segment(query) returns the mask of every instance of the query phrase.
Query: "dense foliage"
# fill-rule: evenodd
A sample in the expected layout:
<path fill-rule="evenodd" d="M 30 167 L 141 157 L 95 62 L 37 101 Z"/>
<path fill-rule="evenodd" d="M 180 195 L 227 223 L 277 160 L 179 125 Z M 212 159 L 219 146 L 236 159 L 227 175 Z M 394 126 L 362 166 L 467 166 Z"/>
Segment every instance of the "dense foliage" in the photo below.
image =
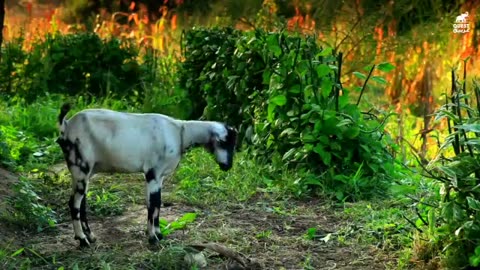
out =
<path fill-rule="evenodd" d="M 325 1 L 324 5 L 315 5 L 315 1 L 248 0 L 244 1 L 105 1 L 65 0 L 66 8 L 48 18 L 48 35 L 23 34 L 3 45 L 0 65 L 0 145 L 0 166 L 23 173 L 23 177 L 13 186 L 6 202 L 0 204 L 0 219 L 29 230 L 51 229 L 70 218 L 63 200 L 69 190 L 68 176 L 51 174 L 50 167 L 63 159 L 61 153 L 54 141 L 58 131 L 54 125 L 60 104 L 67 99 L 75 104 L 74 111 L 91 107 L 105 107 L 125 111 L 165 113 L 179 118 L 221 120 L 239 127 L 242 152 L 229 175 L 221 174 L 200 149 L 187 157 L 178 172 L 173 195 L 195 205 L 217 205 L 225 202 L 244 203 L 261 196 L 262 211 L 292 218 L 296 209 L 290 208 L 291 197 L 302 197 L 318 206 L 317 197 L 333 197 L 342 202 L 376 198 L 375 194 L 392 195 L 393 200 L 380 201 L 387 211 L 380 215 L 367 200 L 356 221 L 320 239 L 344 244 L 356 236 L 380 249 L 398 254 L 405 248 L 407 256 L 398 259 L 398 269 L 413 262 L 423 269 L 474 267 L 480 266 L 479 213 L 480 209 L 478 149 L 479 88 L 475 84 L 470 94 L 466 83 L 453 84 L 452 94 L 445 105 L 436 111 L 437 123 L 429 126 L 428 119 L 441 88 L 431 83 L 443 70 L 432 67 L 453 64 L 443 59 L 455 59 L 476 51 L 477 30 L 449 46 L 444 37 L 451 37 L 451 23 L 461 11 L 475 11 L 473 1 L 418 1 L 412 6 L 410 1 Z M 90 210 L 96 218 L 122 214 L 130 203 L 144 199 L 142 192 L 128 182 L 101 180 L 88 191 Z M 413 158 L 402 141 L 402 158 L 394 158 L 398 149 L 389 134 L 406 143 L 418 133 L 419 116 L 424 116 L 425 125 L 421 133 L 426 152 L 434 153 L 429 131 L 441 126 L 438 122 L 448 120 L 448 135 L 445 139 L 440 128 L 434 137 L 438 142 L 441 153 L 427 166 L 409 163 Z M 239 31 L 232 28 L 197 28 L 184 32 L 181 59 L 174 53 L 176 28 L 213 23 L 217 25 L 228 23 L 242 29 L 253 27 L 254 31 Z M 194 213 L 175 222 L 160 221 L 166 235 L 195 220 Z M 83 25 L 69 25 L 70 34 L 62 34 L 55 23 L 59 14 L 74 21 L 84 17 Z M 388 63 L 366 66 L 367 76 L 359 68 L 373 60 L 394 61 L 398 67 L 395 74 L 388 74 L 389 87 L 382 75 L 395 68 Z M 318 241 L 323 229 L 318 226 L 308 228 L 305 241 Z M 397 105 L 398 123 L 389 122 L 389 105 Z M 419 22 L 439 22 L 436 29 L 448 29 L 431 36 L 429 26 Z M 283 29 L 316 32 L 321 34 L 317 37 L 290 33 Z M 276 231 L 262 231 L 257 234 L 260 243 Z M 5 248 L 0 246 L 0 265 L 7 265 Z M 426 172 L 426 176 L 409 173 L 406 166 Z M 410 103 L 420 104 L 412 113 L 408 110 Z M 365 91 L 369 96 L 368 106 L 361 98 Z M 12 258 L 23 252 L 23 248 L 11 253 Z M 156 258 L 160 267 L 165 267 L 165 260 Z M 411 197 L 416 208 L 408 209 Z M 378 21 L 378 11 L 386 16 Z M 412 236 L 410 232 L 415 226 L 418 232 Z M 126 11 L 113 17 L 115 10 Z M 104 7 L 110 12 L 97 14 Z M 91 31 L 73 33 L 83 28 Z M 144 4 L 150 12 L 145 15 Z M 411 145 L 414 152 L 418 142 Z"/>
<path fill-rule="evenodd" d="M 472 94 L 466 95 L 466 77 L 463 84 L 457 81 L 455 74 L 452 70 L 452 88 L 451 95 L 445 95 L 446 101 L 444 105 L 435 112 L 436 121 L 448 120 L 448 135 L 441 145 L 440 151 L 427 170 L 428 176 L 436 180 L 438 192 L 433 192 L 420 201 L 418 207 L 423 216 L 418 222 L 419 226 L 423 229 L 423 234 L 431 241 L 423 242 L 422 237 L 418 238 L 419 245 L 425 247 L 417 256 L 422 256 L 425 261 L 429 262 L 442 249 L 444 253 L 446 266 L 453 270 L 469 266 L 480 267 L 480 165 L 478 161 L 479 154 L 480 114 L 480 87 L 477 82 L 473 81 Z"/>
<path fill-rule="evenodd" d="M 332 49 L 319 47 L 312 36 L 306 38 L 284 32 L 278 33 L 269 33 L 259 29 L 246 33 L 228 29 L 196 29 L 186 32 L 184 58 L 179 71 L 180 86 L 187 89 L 189 97 L 195 105 L 195 117 L 203 114 L 204 118 L 226 121 L 240 128 L 241 137 L 252 142 L 255 154 L 260 161 L 271 161 L 275 164 L 286 164 L 291 167 L 308 169 L 321 177 L 303 182 L 302 186 L 319 185 L 334 189 L 339 200 L 369 197 L 372 191 L 381 191 L 393 169 L 393 160 L 387 150 L 388 136 L 383 133 L 382 124 L 374 120 L 367 120 L 357 106 L 348 96 L 348 90 L 342 87 L 340 80 L 341 67 L 340 58 Z M 390 70 L 389 66 L 385 63 L 382 70 Z"/>
<path fill-rule="evenodd" d="M 7 43 L 0 65 L 0 73 L 3 78 L 8 78 L 0 83 L 0 93 L 12 96 L 16 95 L 25 99 L 30 102 L 47 93 L 53 94 L 58 93 L 74 96 L 80 94 L 101 97 L 109 95 L 120 97 L 133 94 L 135 90 L 142 90 L 141 81 L 147 71 L 137 62 L 138 50 L 132 42 L 122 42 L 116 38 L 104 40 L 94 33 L 79 33 L 77 34 L 49 34 L 43 39 L 38 39 L 32 46 L 31 51 L 27 52 L 21 48 L 22 40 Z"/>

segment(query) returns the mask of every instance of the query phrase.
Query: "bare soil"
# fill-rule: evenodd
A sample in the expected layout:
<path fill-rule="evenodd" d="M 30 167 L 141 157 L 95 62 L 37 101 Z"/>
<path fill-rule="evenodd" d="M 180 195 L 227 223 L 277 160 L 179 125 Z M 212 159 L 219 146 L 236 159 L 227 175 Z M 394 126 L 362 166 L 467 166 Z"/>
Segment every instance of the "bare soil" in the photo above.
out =
<path fill-rule="evenodd" d="M 279 214 L 274 212 L 268 203 L 258 196 L 247 203 L 223 207 L 213 206 L 200 208 L 177 202 L 171 206 L 162 208 L 161 217 L 173 221 L 187 212 L 197 212 L 197 220 L 185 230 L 176 231 L 167 237 L 167 241 L 181 245 L 214 242 L 225 246 L 259 262 L 266 269 L 385 269 L 385 258 L 375 258 L 376 250 L 342 245 L 333 237 L 328 241 L 304 239 L 304 235 L 308 228 L 316 227 L 321 237 L 335 232 L 342 226 L 342 222 L 332 214 L 332 210 L 322 206 L 319 201 L 303 202 L 291 202 L 293 213 Z M 75 258 L 79 263 L 90 258 L 95 253 L 110 254 L 108 259 L 119 265 L 136 265 L 136 269 L 149 269 L 142 266 L 142 262 L 134 263 L 145 254 L 163 250 L 152 250 L 147 241 L 145 234 L 147 212 L 142 203 L 130 205 L 123 215 L 103 218 L 92 216 L 90 220 L 91 227 L 97 238 L 97 242 L 88 250 L 79 250 L 78 242 L 73 239 L 73 230 L 70 221 L 59 224 L 57 230 L 33 234 L 24 232 L 16 228 L 0 223 L 0 248 L 3 242 L 18 247 L 29 246 L 38 252 L 40 257 L 52 259 Z M 0 205 L 4 205 L 4 197 L 10 194 L 11 184 L 16 181 L 16 176 L 6 170 L 0 169 Z M 205 269 L 224 269 L 226 261 L 207 257 L 208 265 Z M 46 264 L 37 269 L 50 269 L 52 265 Z M 164 196 L 168 198 L 168 186 Z"/>

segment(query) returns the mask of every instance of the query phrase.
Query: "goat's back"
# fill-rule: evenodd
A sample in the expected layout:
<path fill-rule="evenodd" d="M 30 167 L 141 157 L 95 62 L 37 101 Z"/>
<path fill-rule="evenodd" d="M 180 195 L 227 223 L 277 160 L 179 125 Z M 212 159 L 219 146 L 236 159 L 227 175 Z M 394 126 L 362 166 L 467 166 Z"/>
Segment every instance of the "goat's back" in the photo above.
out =
<path fill-rule="evenodd" d="M 123 172 L 142 172 L 149 168 L 154 167 L 158 161 L 164 157 L 168 149 L 168 154 L 180 154 L 180 124 L 172 118 L 161 114 L 143 114 L 119 112 L 105 109 L 86 109 L 76 114 L 66 122 L 65 136 L 70 140 L 79 143 L 79 148 L 85 158 L 94 162 L 96 167 L 95 171 L 100 172 L 118 171 Z"/>

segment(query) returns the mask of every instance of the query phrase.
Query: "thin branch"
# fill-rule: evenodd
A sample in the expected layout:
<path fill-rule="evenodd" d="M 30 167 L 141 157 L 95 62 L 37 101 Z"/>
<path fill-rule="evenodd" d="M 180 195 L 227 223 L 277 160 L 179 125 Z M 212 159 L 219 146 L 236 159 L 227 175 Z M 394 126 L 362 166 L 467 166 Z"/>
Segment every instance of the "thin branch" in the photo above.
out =
<path fill-rule="evenodd" d="M 375 67 L 376 67 L 375 63 L 370 70 L 370 71 L 365 81 L 361 90 L 360 95 L 357 101 L 356 105 L 358 106 L 361 100 L 362 96 L 364 92 L 369 79 L 371 76 Z"/>
<path fill-rule="evenodd" d="M 417 226 L 414 222 L 409 219 L 403 214 L 402 213 L 402 217 L 416 229 L 420 232 L 423 233 L 423 230 L 418 227 Z"/>

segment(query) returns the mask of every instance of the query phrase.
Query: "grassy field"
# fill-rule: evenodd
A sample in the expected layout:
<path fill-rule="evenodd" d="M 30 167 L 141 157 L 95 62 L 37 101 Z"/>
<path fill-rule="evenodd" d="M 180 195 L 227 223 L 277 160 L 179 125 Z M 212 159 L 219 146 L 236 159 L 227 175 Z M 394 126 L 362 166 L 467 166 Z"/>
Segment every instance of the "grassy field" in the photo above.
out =
<path fill-rule="evenodd" d="M 7 12 L 7 28 L 0 66 L 0 98 L 0 269 L 474 269 L 480 265 L 480 164 L 478 158 L 480 126 L 480 85 L 475 77 L 478 72 L 472 41 L 473 32 L 460 37 L 445 31 L 432 38 L 426 29 L 433 25 L 420 24 L 398 38 L 391 25 L 362 21 L 357 24 L 344 17 L 335 22 L 335 28 L 317 36 L 303 35 L 316 27 L 311 18 L 298 13 L 285 22 L 276 16 L 274 1 L 266 0 L 254 20 L 255 31 L 238 22 L 233 28 L 223 27 L 233 23 L 227 17 L 211 15 L 205 18 L 189 18 L 208 26 L 191 28 L 177 24 L 176 15 L 170 14 L 156 23 L 144 24 L 137 13 L 116 15 L 130 17 L 130 26 L 118 24 L 109 13 L 95 17 L 96 28 L 89 32 L 83 24 L 68 25 L 61 20 L 63 9 L 36 9 L 38 17 L 14 16 Z M 229 172 L 221 171 L 211 155 L 200 148 L 186 153 L 173 176 L 164 182 L 161 226 L 165 239 L 157 246 L 148 245 L 146 233 L 145 181 L 141 174 L 96 175 L 87 194 L 89 223 L 98 240 L 90 249 L 80 249 L 74 237 L 68 204 L 71 178 L 56 140 L 58 133 L 56 125 L 60 106 L 67 101 L 73 104 L 72 113 L 88 108 L 108 108 L 121 111 L 165 113 L 173 117 L 230 121 L 242 132 L 242 145 Z M 452 13 L 447 15 L 438 25 L 450 29 Z M 304 23 L 304 29 L 294 29 L 295 19 Z"/>
<path fill-rule="evenodd" d="M 300 179 L 307 176 L 295 171 L 282 170 L 259 164 L 245 151 L 238 153 L 232 171 L 222 172 L 208 153 L 200 148 L 188 153 L 172 178 L 165 182 L 164 205 L 160 213 L 167 239 L 154 249 L 146 241 L 145 183 L 142 175 L 99 175 L 94 178 L 87 196 L 92 229 L 99 239 L 90 250 L 80 250 L 74 238 L 67 204 L 70 191 L 70 175 L 61 159 L 60 150 L 53 142 L 55 130 L 55 119 L 60 101 L 46 99 L 30 106 L 8 106 L 4 103 L 2 118 L 2 132 L 7 135 L 13 153 L 18 153 L 18 159 L 7 166 L 17 173 L 0 170 L 1 219 L 2 233 L 0 237 L 0 264 L 3 269 L 197 269 L 195 265 L 186 265 L 185 255 L 197 252 L 191 245 L 206 243 L 216 243 L 241 254 L 253 265 L 259 265 L 266 269 L 373 269 L 395 268 L 409 249 L 402 250 L 409 241 L 409 224 L 400 218 L 407 207 L 401 200 L 393 198 L 366 202 L 348 203 L 334 203 L 328 194 L 315 198 L 298 193 Z M 207 269 L 218 269 L 227 265 L 235 267 L 236 260 L 207 249 L 201 252 L 208 264 Z M 90 104 L 85 107 L 95 107 L 101 104 Z"/>

